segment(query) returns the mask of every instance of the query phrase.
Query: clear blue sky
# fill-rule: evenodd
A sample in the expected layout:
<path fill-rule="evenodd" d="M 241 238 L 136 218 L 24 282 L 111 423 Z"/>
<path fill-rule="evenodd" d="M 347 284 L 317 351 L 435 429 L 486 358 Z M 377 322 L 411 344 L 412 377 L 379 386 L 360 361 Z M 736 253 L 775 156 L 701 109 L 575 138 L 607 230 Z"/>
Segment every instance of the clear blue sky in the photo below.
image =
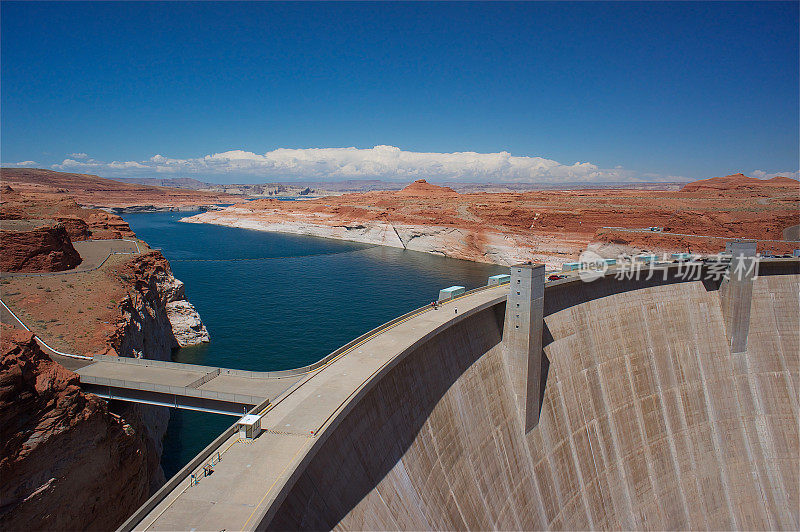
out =
<path fill-rule="evenodd" d="M 586 161 L 603 170 L 620 166 L 632 175 L 706 177 L 736 172 L 798 170 L 798 3 L 461 3 L 407 4 L 153 3 L 2 3 L 2 163 L 34 160 L 40 168 L 62 162 L 71 153 L 84 153 L 98 164 L 95 174 L 113 174 L 110 161 L 143 161 L 158 153 L 168 158 L 191 159 L 234 149 L 263 154 L 277 148 L 318 148 L 392 146 L 411 152 L 509 152 L 514 156 L 544 157 L 567 165 Z M 208 174 L 223 182 L 222 165 Z M 157 175 L 140 169 L 130 175 Z"/>

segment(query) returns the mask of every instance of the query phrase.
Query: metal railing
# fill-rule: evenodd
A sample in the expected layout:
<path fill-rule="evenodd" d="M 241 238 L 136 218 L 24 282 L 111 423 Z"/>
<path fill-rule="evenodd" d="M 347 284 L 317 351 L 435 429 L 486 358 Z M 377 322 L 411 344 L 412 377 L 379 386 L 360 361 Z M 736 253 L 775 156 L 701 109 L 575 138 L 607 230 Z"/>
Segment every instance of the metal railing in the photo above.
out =
<path fill-rule="evenodd" d="M 52 347 L 39 337 L 38 335 L 34 334 L 34 339 L 42 346 L 46 349 L 58 355 L 71 358 L 86 360 L 92 360 L 92 357 L 88 356 L 78 355 L 68 353 L 57 350 Z M 0 299 L 0 304 L 27 332 L 32 332 L 10 308 Z"/>

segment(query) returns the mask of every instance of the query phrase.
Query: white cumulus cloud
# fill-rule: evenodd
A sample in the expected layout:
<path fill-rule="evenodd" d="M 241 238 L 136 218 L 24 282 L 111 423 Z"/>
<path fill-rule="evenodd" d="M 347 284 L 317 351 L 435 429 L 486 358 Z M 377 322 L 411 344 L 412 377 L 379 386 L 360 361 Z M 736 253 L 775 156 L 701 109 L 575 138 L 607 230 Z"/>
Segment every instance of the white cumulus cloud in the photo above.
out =
<path fill-rule="evenodd" d="M 489 153 L 465 152 L 443 153 L 405 151 L 393 146 L 379 145 L 369 149 L 349 148 L 315 148 L 295 149 L 281 148 L 261 154 L 240 150 L 234 150 L 211 154 L 196 158 L 179 159 L 157 154 L 145 160 L 104 162 L 88 157 L 77 157 L 73 154 L 51 168 L 64 171 L 90 171 L 109 177 L 117 177 L 154 174 L 208 176 L 236 176 L 269 180 L 294 179 L 317 180 L 372 179 L 407 180 L 423 178 L 436 181 L 512 182 L 613 181 L 637 180 L 643 176 L 621 167 L 605 169 L 589 162 L 562 163 L 541 157 L 515 156 L 507 152 Z M 650 174 L 644 180 L 673 180 L 674 176 L 658 176 Z"/>
<path fill-rule="evenodd" d="M 78 152 L 76 153 L 72 153 L 68 154 L 68 156 L 74 159 L 84 159 L 88 158 L 88 153 Z"/>
<path fill-rule="evenodd" d="M 779 176 L 789 177 L 791 178 L 800 179 L 800 170 L 796 171 L 788 171 L 771 173 L 761 170 L 755 170 L 752 172 L 752 176 L 761 179 L 770 179 Z"/>
<path fill-rule="evenodd" d="M 4 167 L 35 167 L 39 165 L 36 161 L 28 160 L 27 161 L 23 161 L 14 163 L 2 163 L 3 168 Z"/>

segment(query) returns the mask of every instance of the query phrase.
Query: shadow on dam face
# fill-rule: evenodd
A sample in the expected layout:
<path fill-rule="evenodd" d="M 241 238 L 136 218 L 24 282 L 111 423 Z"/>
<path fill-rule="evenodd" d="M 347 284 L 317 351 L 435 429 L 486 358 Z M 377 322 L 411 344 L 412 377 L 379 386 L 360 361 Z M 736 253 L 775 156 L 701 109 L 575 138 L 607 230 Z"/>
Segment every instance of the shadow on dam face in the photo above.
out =
<path fill-rule="evenodd" d="M 418 439 L 433 409 L 457 380 L 485 353 L 500 345 L 506 303 L 501 303 L 459 322 L 445 332 L 450 341 L 437 336 L 419 347 L 392 370 L 393 378 L 381 380 L 361 402 L 371 404 L 364 414 L 337 428 L 307 469 L 295 486 L 305 496 L 288 498 L 268 528 L 275 530 L 298 528 L 319 530 L 333 527 L 373 491 L 378 483 L 400 463 L 414 441 Z M 324 488 L 342 484 L 347 488 L 334 493 L 323 493 Z M 328 500 L 329 495 L 335 496 L 335 503 Z M 398 386 L 399 382 L 406 383 L 408 388 Z M 326 449 L 336 450 L 327 454 Z"/>
<path fill-rule="evenodd" d="M 516 529 L 797 529 L 800 525 L 798 455 L 798 375 L 800 371 L 800 315 L 796 266 L 775 266 L 761 272 L 753 286 L 751 323 L 746 352 L 733 354 L 728 347 L 718 291 L 713 283 L 654 280 L 645 282 L 605 280 L 549 287 L 545 295 L 542 399 L 539 425 L 527 434 L 522 431 L 501 350 L 504 303 L 497 304 L 447 328 L 406 355 L 365 393 L 319 446 L 262 529 Z"/>

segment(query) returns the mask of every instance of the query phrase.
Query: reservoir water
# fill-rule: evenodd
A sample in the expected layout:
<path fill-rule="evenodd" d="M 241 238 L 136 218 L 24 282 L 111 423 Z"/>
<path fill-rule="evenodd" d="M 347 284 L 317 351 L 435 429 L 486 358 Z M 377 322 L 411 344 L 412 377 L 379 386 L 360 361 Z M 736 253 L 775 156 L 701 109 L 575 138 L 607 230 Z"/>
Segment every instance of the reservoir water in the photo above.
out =
<path fill-rule="evenodd" d="M 261 371 L 284 369 L 305 365 L 317 360 L 361 334 L 395 317 L 436 299 L 440 288 L 460 284 L 468 289 L 486 284 L 488 276 L 507 272 L 509 268 L 448 258 L 420 252 L 320 238 L 264 232 L 202 224 L 180 223 L 179 219 L 195 213 L 162 213 L 131 213 L 123 216 L 137 235 L 152 247 L 159 248 L 171 264 L 174 275 L 185 283 L 186 297 L 198 310 L 211 336 L 211 343 L 178 350 L 173 355 L 174 361 Z M 164 443 L 162 465 L 168 479 L 234 421 L 233 417 L 173 409 Z"/>

